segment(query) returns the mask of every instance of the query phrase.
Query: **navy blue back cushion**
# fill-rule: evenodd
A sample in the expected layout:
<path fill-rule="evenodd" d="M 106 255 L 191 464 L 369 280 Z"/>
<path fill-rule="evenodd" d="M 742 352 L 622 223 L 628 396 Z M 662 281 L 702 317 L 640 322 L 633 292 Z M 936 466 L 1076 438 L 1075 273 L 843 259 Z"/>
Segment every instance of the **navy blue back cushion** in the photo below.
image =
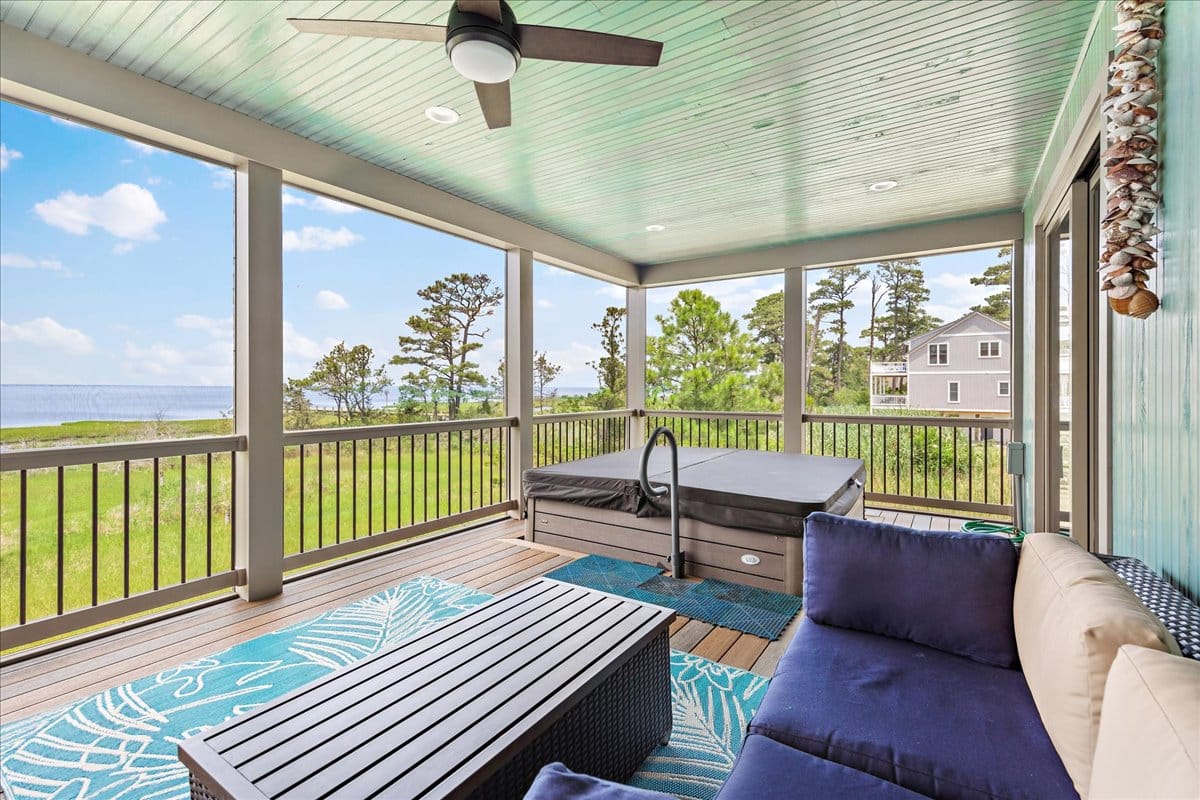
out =
<path fill-rule="evenodd" d="M 805 559 L 804 602 L 806 615 L 814 622 L 904 639 L 995 666 L 1016 667 L 1018 662 L 1013 623 L 1013 596 L 1018 558 L 1016 549 L 1006 537 L 956 532 L 922 531 L 817 512 L 807 517 L 804 544 Z"/>
<path fill-rule="evenodd" d="M 523 800 L 676 800 L 672 796 L 657 792 L 624 785 L 573 772 L 559 761 L 542 767 Z"/>

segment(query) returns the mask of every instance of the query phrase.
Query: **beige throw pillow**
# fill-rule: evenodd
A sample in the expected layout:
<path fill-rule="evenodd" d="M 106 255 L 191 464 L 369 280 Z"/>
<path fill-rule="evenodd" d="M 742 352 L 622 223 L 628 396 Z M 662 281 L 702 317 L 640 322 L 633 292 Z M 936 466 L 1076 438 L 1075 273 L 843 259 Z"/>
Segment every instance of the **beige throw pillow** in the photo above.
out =
<path fill-rule="evenodd" d="M 1190 800 L 1200 797 L 1200 661 L 1126 644 L 1120 649 L 1109 673 L 1090 783 L 1090 800 L 1127 800 L 1131 798 L 1186 798 Z"/>
<path fill-rule="evenodd" d="M 1068 538 L 1057 534 L 1034 534 L 1025 539 L 1020 557 L 1014 596 L 1014 625 L 1018 652 L 1025 677 L 1046 730 L 1080 796 L 1087 796 L 1107 674 L 1119 648 L 1129 643 L 1179 655 L 1178 645 L 1162 625 L 1115 573 Z"/>

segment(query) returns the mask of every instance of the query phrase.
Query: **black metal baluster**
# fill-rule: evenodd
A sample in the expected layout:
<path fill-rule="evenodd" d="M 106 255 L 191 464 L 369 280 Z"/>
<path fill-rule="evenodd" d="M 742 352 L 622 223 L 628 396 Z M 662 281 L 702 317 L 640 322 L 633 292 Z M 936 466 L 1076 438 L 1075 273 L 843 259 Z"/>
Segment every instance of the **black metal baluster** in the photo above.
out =
<path fill-rule="evenodd" d="M 359 446 L 359 439 L 351 439 L 351 445 L 352 449 L 351 472 L 352 495 L 351 500 L 351 518 L 352 540 L 358 539 L 357 515 L 359 502 L 359 496 L 357 490 L 357 480 L 358 476 L 357 465 L 357 457 Z"/>
<path fill-rule="evenodd" d="M 92 463 L 91 502 L 91 529 L 92 545 L 91 582 L 91 604 L 94 606 L 98 604 L 98 582 L 99 560 L 98 555 L 99 539 L 98 516 L 98 463 Z"/>
<path fill-rule="evenodd" d="M 441 435 L 439 431 L 434 435 L 435 441 L 435 507 L 434 520 L 441 518 L 440 492 L 441 464 L 440 455 Z"/>
<path fill-rule="evenodd" d="M 126 459 L 123 463 L 123 596 L 128 598 L 130 591 L 130 462 Z"/>
<path fill-rule="evenodd" d="M 342 541 L 341 534 L 341 523 L 342 519 L 341 510 L 342 481 L 341 478 L 341 440 L 335 440 L 335 536 L 337 544 Z"/>
<path fill-rule="evenodd" d="M 373 438 L 368 438 L 368 465 L 367 469 L 368 483 L 367 535 L 371 535 L 374 531 L 373 520 Z"/>
<path fill-rule="evenodd" d="M 298 446 L 299 470 L 299 553 L 305 552 L 305 449 L 303 442 Z"/>
<path fill-rule="evenodd" d="M 27 615 L 27 569 L 28 535 L 27 470 L 21 469 L 19 475 L 19 575 L 18 580 L 19 602 L 19 624 L 25 624 Z"/>
<path fill-rule="evenodd" d="M 153 493 L 153 587 L 156 591 L 159 587 L 159 559 L 160 519 L 159 502 L 160 498 L 159 477 L 159 458 L 155 457 L 153 461 L 153 478 L 154 482 Z"/>
<path fill-rule="evenodd" d="M 957 442 L 958 428 L 956 425 L 952 430 L 953 464 L 953 495 L 951 499 L 958 500 L 958 453 Z"/>
<path fill-rule="evenodd" d="M 180 455 L 180 537 L 181 541 L 180 554 L 180 583 L 185 583 L 187 579 L 187 537 L 186 524 L 187 520 L 186 497 L 186 455 Z"/>
<path fill-rule="evenodd" d="M 325 442 L 318 442 L 318 474 L 317 485 L 318 515 L 317 519 L 318 533 L 318 548 L 324 547 L 323 540 L 324 495 L 323 488 L 323 479 L 324 475 L 323 460 L 323 454 L 325 447 Z"/>
<path fill-rule="evenodd" d="M 382 530 L 388 530 L 388 482 L 387 478 L 388 456 L 388 438 L 384 435 L 381 440 L 383 451 L 382 484 L 381 483 L 382 511 Z"/>
<path fill-rule="evenodd" d="M 212 576 L 212 452 L 206 453 L 206 576 Z"/>
<path fill-rule="evenodd" d="M 236 557 L 237 553 L 236 540 L 236 507 L 237 497 L 236 466 L 236 453 L 232 451 L 229 454 L 230 460 L 230 570 L 235 569 L 237 562 Z"/>
<path fill-rule="evenodd" d="M 990 429 L 981 428 L 981 441 L 983 445 L 983 501 L 985 505 L 988 503 L 989 495 L 990 473 L 988 467 L 988 452 L 990 448 Z"/>
<path fill-rule="evenodd" d="M 60 465 L 57 469 L 57 564 L 56 568 L 57 576 L 57 612 L 60 616 L 64 610 L 64 538 L 65 534 L 64 527 L 64 468 Z"/>

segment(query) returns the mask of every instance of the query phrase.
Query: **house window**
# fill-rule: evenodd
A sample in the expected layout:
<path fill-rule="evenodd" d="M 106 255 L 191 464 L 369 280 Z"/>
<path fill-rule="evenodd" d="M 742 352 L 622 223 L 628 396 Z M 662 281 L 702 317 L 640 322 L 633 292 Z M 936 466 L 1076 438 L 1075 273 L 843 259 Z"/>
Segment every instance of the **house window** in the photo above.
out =
<path fill-rule="evenodd" d="M 946 365 L 948 362 L 948 345 L 945 343 L 937 343 L 928 345 L 928 365 Z"/>
<path fill-rule="evenodd" d="M 1010 397 L 1010 381 L 998 381 L 998 390 L 997 392 L 999 397 Z"/>
<path fill-rule="evenodd" d="M 960 403 L 960 383 L 957 381 L 950 381 L 948 384 L 948 403 Z"/>
<path fill-rule="evenodd" d="M 1000 358 L 1001 341 L 998 340 L 979 341 L 979 358 Z"/>

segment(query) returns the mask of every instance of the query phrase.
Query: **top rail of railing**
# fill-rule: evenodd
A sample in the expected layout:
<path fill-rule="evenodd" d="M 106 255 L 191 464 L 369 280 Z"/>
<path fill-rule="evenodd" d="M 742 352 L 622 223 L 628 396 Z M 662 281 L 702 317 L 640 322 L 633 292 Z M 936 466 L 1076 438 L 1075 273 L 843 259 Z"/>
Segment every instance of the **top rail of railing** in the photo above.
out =
<path fill-rule="evenodd" d="M 779 412 L 738 412 L 716 411 L 699 411 L 656 409 L 645 409 L 645 416 L 672 418 L 688 418 L 752 420 L 756 419 L 777 421 L 783 419 L 783 414 Z"/>
<path fill-rule="evenodd" d="M 285 446 L 387 438 L 398 436 L 429 434 L 482 429 L 516 427 L 517 417 L 496 417 L 430 422 L 407 423 L 288 431 L 283 434 L 283 442 Z"/>
<path fill-rule="evenodd" d="M 1012 428 L 1012 418 L 963 418 L 902 415 L 848 415 L 826 414 L 804 414 L 804 422 L 893 425 L 905 427 L 985 428 Z"/>
<path fill-rule="evenodd" d="M 37 448 L 12 451 L 0 451 L 0 472 L 6 472 L 68 466 L 142 460 L 155 458 L 241 451 L 246 449 L 247 441 L 245 436 L 204 437 L 138 442 Z"/>
<path fill-rule="evenodd" d="M 585 419 L 603 419 L 629 417 L 638 415 L 634 409 L 625 409 L 605 410 L 582 412 L 576 412 L 545 414 L 535 414 L 533 418 L 534 423 L 550 423 L 570 421 Z"/>

